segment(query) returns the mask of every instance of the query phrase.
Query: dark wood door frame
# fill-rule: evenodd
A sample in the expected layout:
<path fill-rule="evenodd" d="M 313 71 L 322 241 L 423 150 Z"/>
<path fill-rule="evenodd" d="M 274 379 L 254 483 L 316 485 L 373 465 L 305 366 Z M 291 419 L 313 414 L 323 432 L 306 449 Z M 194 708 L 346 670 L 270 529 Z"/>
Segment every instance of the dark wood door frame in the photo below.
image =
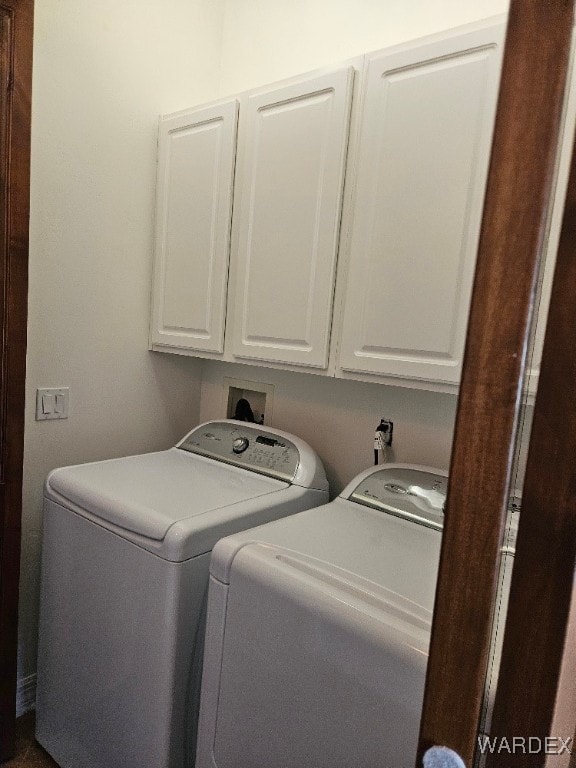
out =
<path fill-rule="evenodd" d="M 576 409 L 575 398 L 576 364 L 576 156 L 573 152 L 560 239 L 557 256 L 527 463 L 515 560 L 501 665 L 503 672 L 496 696 L 492 727 L 492 735 L 540 738 L 541 744 L 547 736 L 565 739 L 575 734 L 552 734 L 551 730 L 572 595 L 576 565 Z M 538 767 L 542 764 L 542 755 L 535 752 L 512 760 L 503 751 L 492 756 L 487 764 L 504 768 L 517 765 Z"/>
<path fill-rule="evenodd" d="M 29 202 L 33 0 L 0 0 L 0 69 L 1 73 L 0 114 L 0 246 L 1 250 L 0 339 L 0 760 L 8 759 L 14 752 L 17 633 L 21 522 L 26 347 Z"/>
<path fill-rule="evenodd" d="M 538 272 L 546 233 L 573 24 L 573 1 L 563 0 L 511 0 L 500 93 L 468 331 L 466 351 L 453 446 L 443 540 L 417 763 L 420 767 L 423 751 L 434 744 L 451 746 L 471 767 L 477 742 L 488 657 L 499 554 L 511 482 L 515 443 L 530 329 L 535 303 Z M 515 587 L 510 601 L 513 606 L 547 545 L 534 519 L 551 497 L 546 497 L 545 481 L 556 477 L 554 466 L 562 467 L 562 501 L 573 505 L 575 448 L 562 455 L 560 443 L 545 433 L 555 451 L 541 468 L 533 456 L 527 480 L 526 519 L 521 512 L 523 534 L 519 537 L 515 569 L 524 561 L 522 581 L 515 573 Z M 548 432 L 563 423 L 549 400 L 560 379 L 551 371 L 559 364 L 553 357 L 570 337 L 569 348 L 563 347 L 566 380 L 558 395 L 566 397 L 563 408 L 573 399 L 575 336 L 563 336 L 544 354 L 540 388 L 546 403 L 537 424 L 549 419 Z M 520 722 L 528 712 L 516 686 L 526 673 L 527 653 L 512 666 L 513 643 L 526 628 L 526 602 L 521 600 L 511 616 L 514 626 L 507 635 L 507 652 L 502 669 L 503 680 L 510 675 L 507 702 L 513 702 Z M 553 622 L 550 609 L 540 602 L 531 604 L 532 619 L 536 609 L 546 625 L 539 634 L 539 651 L 552 632 L 555 637 L 539 682 L 549 674 L 546 706 L 555 688 L 553 665 L 559 663 L 565 619 L 563 612 Z M 565 551 L 556 537 L 551 551 L 566 558 L 554 573 L 541 567 L 536 575 L 545 580 L 529 593 L 542 601 L 549 599 L 556 579 L 574 567 L 571 546 L 564 539 Z M 571 288 L 555 285 L 552 303 L 576 305 L 576 273 L 560 259 L 560 280 L 572 279 Z M 552 314 L 550 333 L 574 331 L 565 306 Z M 532 696 L 534 715 L 517 734 L 526 733 L 526 727 L 547 727 L 534 713 L 542 710 Z M 562 533 L 575 539 L 575 529 L 564 522 Z M 568 499 L 566 482 L 572 477 L 572 499 Z M 503 704 L 498 725 L 507 726 Z M 508 753 L 506 766 L 529 764 L 522 761 L 511 763 Z M 574 433 L 574 420 L 565 426 Z"/>

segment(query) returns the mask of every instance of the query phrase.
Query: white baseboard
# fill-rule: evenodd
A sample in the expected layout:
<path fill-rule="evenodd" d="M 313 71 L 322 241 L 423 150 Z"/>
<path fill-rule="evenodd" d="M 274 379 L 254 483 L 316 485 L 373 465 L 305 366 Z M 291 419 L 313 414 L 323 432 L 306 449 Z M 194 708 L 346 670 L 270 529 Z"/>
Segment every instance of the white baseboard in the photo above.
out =
<path fill-rule="evenodd" d="M 16 706 L 16 712 L 17 718 L 30 710 L 35 708 L 36 690 L 36 672 L 26 677 L 19 679 L 17 683 Z"/>

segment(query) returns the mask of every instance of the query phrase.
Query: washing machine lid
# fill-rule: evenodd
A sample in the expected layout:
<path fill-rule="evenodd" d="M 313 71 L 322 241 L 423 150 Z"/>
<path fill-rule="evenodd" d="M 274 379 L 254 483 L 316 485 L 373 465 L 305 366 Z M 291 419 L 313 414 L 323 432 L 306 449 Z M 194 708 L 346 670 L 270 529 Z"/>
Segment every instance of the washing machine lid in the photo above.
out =
<path fill-rule="evenodd" d="M 81 514 L 83 510 L 105 522 L 152 540 L 162 541 L 173 523 L 186 519 L 197 519 L 199 527 L 205 524 L 205 515 L 213 511 L 289 488 L 289 483 L 173 448 L 165 451 L 62 468 L 52 471 L 46 482 L 46 495 L 60 502 L 64 499 L 73 505 Z"/>

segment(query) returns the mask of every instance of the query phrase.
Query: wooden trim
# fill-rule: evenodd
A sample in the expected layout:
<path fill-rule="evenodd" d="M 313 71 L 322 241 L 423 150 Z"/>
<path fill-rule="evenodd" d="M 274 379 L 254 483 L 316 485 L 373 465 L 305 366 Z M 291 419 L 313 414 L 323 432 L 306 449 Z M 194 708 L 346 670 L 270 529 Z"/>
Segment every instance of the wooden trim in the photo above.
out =
<path fill-rule="evenodd" d="M 576 157 L 573 153 L 562 227 L 555 270 L 526 470 L 514 568 L 512 578 L 501 666 L 503 672 L 497 691 L 491 731 L 492 736 L 540 737 L 555 736 L 565 739 L 573 734 L 551 734 L 552 725 L 576 567 L 576 411 L 574 405 L 574 386 L 576 373 Z M 502 754 L 490 757 L 487 765 L 510 768 L 510 755 Z M 522 766 L 541 766 L 544 755 L 535 753 L 523 755 Z"/>
<path fill-rule="evenodd" d="M 0 463 L 2 467 L 0 509 L 0 659 L 0 760 L 5 760 L 13 755 L 15 747 L 15 717 L 17 629 L 21 522 L 26 346 L 29 202 L 33 0 L 0 0 L 0 12 L 3 22 L 1 65 L 9 69 L 1 99 L 3 128 L 0 155 L 1 202 L 3 226 L 0 232 L 1 259 L 3 277 L 2 348 L 0 392 L 1 406 Z"/>
<path fill-rule="evenodd" d="M 508 499 L 530 325 L 534 307 L 538 268 L 547 224 L 548 206 L 551 195 L 573 20 L 573 3 L 547 0 L 511 0 L 510 12 L 499 102 L 478 257 L 452 455 L 444 531 L 417 763 L 420 767 L 423 751 L 434 744 L 447 745 L 460 754 L 468 765 L 472 764 L 481 712 L 502 533 Z"/>

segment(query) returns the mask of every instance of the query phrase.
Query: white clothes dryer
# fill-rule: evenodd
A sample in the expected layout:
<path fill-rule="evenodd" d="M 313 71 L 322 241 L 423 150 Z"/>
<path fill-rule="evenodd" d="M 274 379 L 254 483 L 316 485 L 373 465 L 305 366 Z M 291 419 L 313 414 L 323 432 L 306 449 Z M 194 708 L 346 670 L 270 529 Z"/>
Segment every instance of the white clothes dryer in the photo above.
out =
<path fill-rule="evenodd" d="M 440 548 L 447 475 L 439 469 L 389 463 L 366 471 L 351 482 L 337 499 L 327 505 L 223 539 L 213 549 L 196 768 L 374 768 L 379 767 L 412 768 L 415 761 Z"/>
<path fill-rule="evenodd" d="M 49 475 L 45 488 L 42 577 L 37 694 L 37 739 L 63 768 L 182 768 L 194 765 L 195 746 L 209 561 L 212 548 L 221 537 L 328 501 L 326 476 L 320 460 L 308 445 L 292 435 L 266 427 L 231 421 L 215 421 L 198 426 L 171 450 L 58 469 Z"/>

